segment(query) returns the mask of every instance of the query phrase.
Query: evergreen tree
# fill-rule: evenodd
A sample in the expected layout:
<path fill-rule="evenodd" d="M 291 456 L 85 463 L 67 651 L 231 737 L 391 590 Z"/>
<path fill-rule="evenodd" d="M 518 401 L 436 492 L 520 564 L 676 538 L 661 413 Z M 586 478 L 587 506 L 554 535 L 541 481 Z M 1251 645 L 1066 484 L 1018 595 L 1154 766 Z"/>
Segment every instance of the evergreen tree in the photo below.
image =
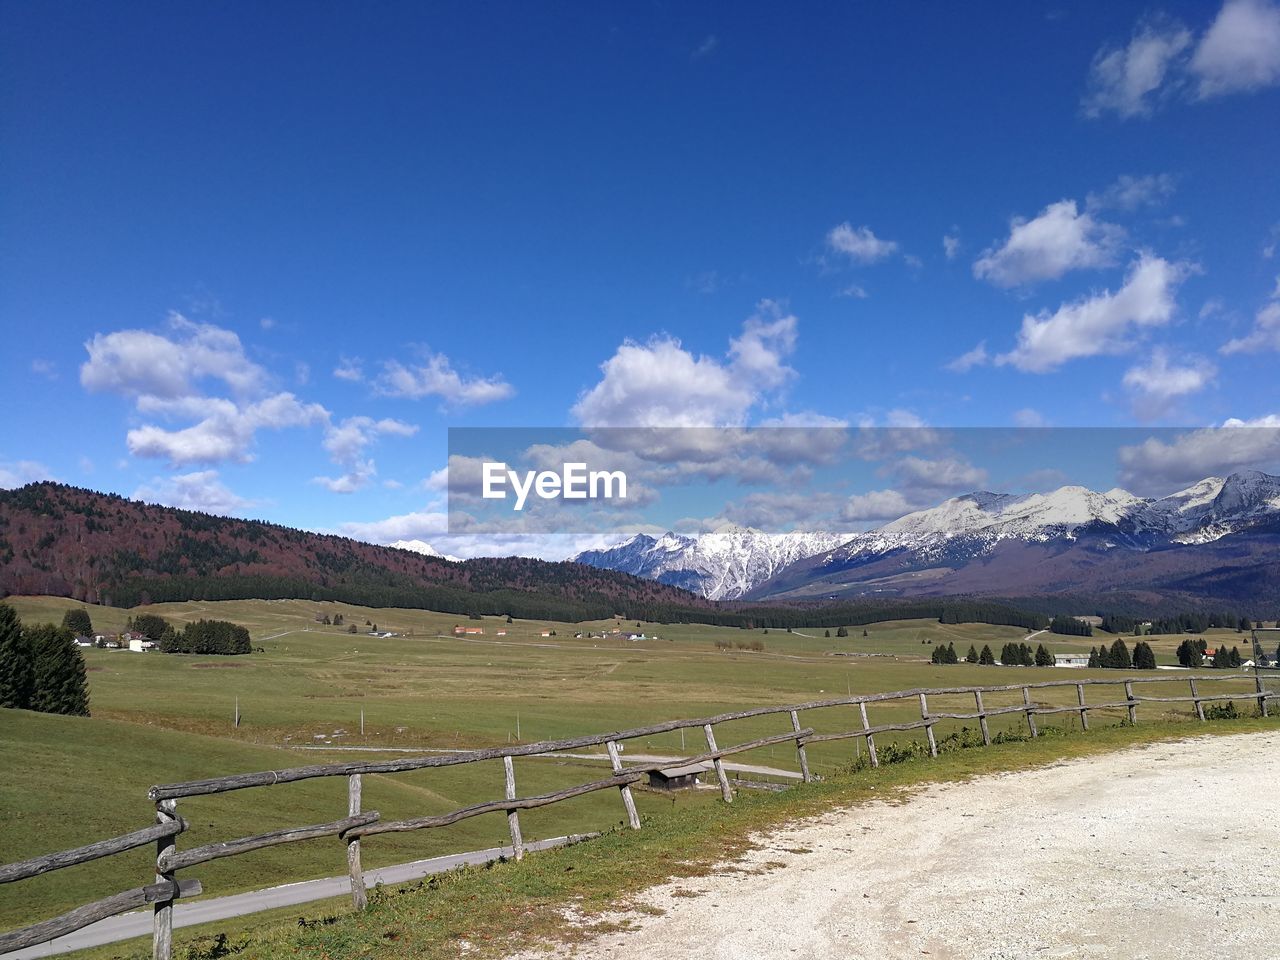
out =
<path fill-rule="evenodd" d="M 141 614 L 132 618 L 130 622 L 130 628 L 135 631 L 141 633 L 150 640 L 159 643 L 170 623 L 164 618 L 155 614 Z"/>
<path fill-rule="evenodd" d="M 89 716 L 88 685 L 84 662 L 71 630 L 46 624 L 25 629 L 30 647 L 34 655 L 35 693 L 33 699 L 33 708 L 46 713 Z"/>
<path fill-rule="evenodd" d="M 74 636 L 93 636 L 93 628 L 90 616 L 86 608 L 69 608 L 65 613 L 62 622 L 63 627 L 72 631 Z"/>
<path fill-rule="evenodd" d="M 979 662 L 979 656 L 975 646 L 971 645 L 966 656 L 966 662 L 973 664 Z"/>
<path fill-rule="evenodd" d="M 995 659 L 989 645 L 984 645 L 979 656 L 979 663 L 983 665 L 994 665 Z"/>
<path fill-rule="evenodd" d="M 1036 651 L 1034 660 L 1036 666 L 1047 667 L 1052 667 L 1055 663 L 1055 658 L 1047 649 L 1043 644 L 1039 644 Z"/>
<path fill-rule="evenodd" d="M 831 634 L 829 629 L 824 630 L 824 637 L 826 638 L 830 638 Z"/>
<path fill-rule="evenodd" d="M 1088 668 L 1099 668 L 1102 666 L 1097 647 L 1090 649 L 1088 664 Z"/>
<path fill-rule="evenodd" d="M 1020 661 L 1021 665 L 1028 666 L 1035 666 L 1035 661 L 1034 653 L 1028 643 L 1021 643 L 1019 646 Z"/>
<path fill-rule="evenodd" d="M 864 628 L 862 632 L 862 636 L 865 638 L 869 637 L 868 631 Z"/>
<path fill-rule="evenodd" d="M 848 632 L 845 626 L 838 626 L 836 637 L 840 638 L 844 638 L 848 636 Z"/>
<path fill-rule="evenodd" d="M 954 647 L 954 642 L 948 644 L 946 654 L 946 663 L 955 664 L 959 662 L 958 656 Z"/>
<path fill-rule="evenodd" d="M 1133 665 L 1129 650 L 1123 640 L 1117 639 L 1113 644 L 1110 651 L 1110 666 L 1117 669 L 1131 669 Z"/>
<path fill-rule="evenodd" d="M 35 686 L 32 652 L 26 635 L 12 607 L 6 604 L 0 604 L 0 708 L 31 709 Z"/>
<path fill-rule="evenodd" d="M 943 648 L 939 645 L 934 648 L 932 652 L 931 659 L 931 664 L 938 664 L 942 662 L 943 652 Z"/>
<path fill-rule="evenodd" d="M 1230 653 L 1228 665 L 1232 668 L 1238 668 L 1242 666 L 1243 660 L 1241 655 L 1237 646 L 1233 646 Z"/>
<path fill-rule="evenodd" d="M 1135 669 L 1152 670 L 1156 669 L 1156 661 L 1153 649 L 1144 641 L 1139 641 L 1135 646 L 1133 653 L 1133 665 Z"/>

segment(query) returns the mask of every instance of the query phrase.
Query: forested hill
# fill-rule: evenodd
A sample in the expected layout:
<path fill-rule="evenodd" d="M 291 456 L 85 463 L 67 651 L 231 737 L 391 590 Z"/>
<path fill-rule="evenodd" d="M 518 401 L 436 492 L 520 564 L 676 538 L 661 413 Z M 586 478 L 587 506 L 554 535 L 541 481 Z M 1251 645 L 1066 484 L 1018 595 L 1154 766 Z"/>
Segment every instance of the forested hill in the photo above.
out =
<path fill-rule="evenodd" d="M 40 483 L 0 492 L 0 594 L 48 594 L 122 606 L 193 599 L 298 598 L 334 599 L 363 605 L 426 608 L 458 613 L 507 614 L 531 618 L 574 620 L 603 618 L 618 613 L 638 619 L 657 619 L 668 611 L 710 609 L 715 605 L 682 589 L 616 572 L 522 558 L 485 558 L 459 563 L 341 537 L 311 533 L 259 521 L 228 518 L 132 501 L 118 496 L 52 483 Z"/>
<path fill-rule="evenodd" d="M 0 493 L 0 594 L 46 594 L 127 607 L 162 601 L 307 598 L 337 600 L 363 605 L 430 609 L 459 614 L 511 615 L 523 618 L 568 621 L 604 619 L 619 613 L 628 619 L 656 622 L 687 621 L 746 627 L 841 626 L 908 617 L 938 618 L 951 623 L 978 621 L 1041 628 L 1049 619 L 996 601 L 947 598 L 907 601 L 769 605 L 716 602 L 660 582 L 570 562 L 548 562 L 523 558 L 483 558 L 460 562 L 262 522 L 221 517 L 155 505 L 53 483 L 39 483 Z"/>

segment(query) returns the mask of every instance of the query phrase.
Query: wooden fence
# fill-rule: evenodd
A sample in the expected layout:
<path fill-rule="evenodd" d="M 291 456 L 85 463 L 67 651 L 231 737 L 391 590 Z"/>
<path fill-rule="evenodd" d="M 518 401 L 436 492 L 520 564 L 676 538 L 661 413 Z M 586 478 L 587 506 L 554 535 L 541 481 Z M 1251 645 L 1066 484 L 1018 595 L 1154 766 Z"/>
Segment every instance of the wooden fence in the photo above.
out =
<path fill-rule="evenodd" d="M 622 731 L 424 757 L 317 765 L 227 776 L 151 787 L 147 796 L 156 806 L 156 824 L 123 836 L 0 868 L 0 883 L 15 882 L 156 842 L 155 882 L 92 903 L 55 918 L 0 934 L 0 954 L 53 940 L 107 917 L 153 905 L 153 958 L 171 960 L 174 901 L 202 893 L 199 880 L 179 880 L 175 874 L 204 863 L 281 844 L 332 836 L 344 843 L 353 903 L 360 910 L 368 904 L 361 858 L 361 839 L 381 834 L 444 827 L 472 817 L 501 812 L 507 819 L 515 859 L 524 858 L 524 844 L 518 813 L 603 790 L 618 789 L 630 828 L 642 827 L 631 789 L 652 771 L 710 761 L 724 802 L 733 801 L 733 789 L 722 758 L 773 745 L 794 742 L 802 781 L 812 781 L 806 744 L 855 739 L 864 740 L 871 765 L 878 766 L 877 735 L 923 729 L 931 757 L 939 753 L 933 726 L 940 721 L 977 720 L 985 746 L 992 742 L 988 718 L 1021 714 L 1032 737 L 1039 736 L 1036 717 L 1077 713 L 1083 729 L 1088 731 L 1090 710 L 1125 709 L 1129 723 L 1135 723 L 1140 703 L 1192 704 L 1198 720 L 1205 721 L 1205 702 L 1255 700 L 1261 715 L 1268 715 L 1268 701 L 1280 695 L 1266 689 L 1262 676 L 1170 676 L 1121 679 L 1099 678 L 985 686 L 916 689 L 757 708 L 696 719 L 676 720 Z M 347 816 L 327 823 L 296 827 L 178 850 L 175 838 L 190 828 L 176 811 L 181 799 L 328 777 L 348 778 Z M 377 811 L 362 809 L 362 777 L 366 774 L 391 774 L 501 759 L 505 775 L 504 796 L 442 814 L 384 822 Z M 513 759 L 604 745 L 613 775 L 553 792 L 519 797 Z M 619 745 L 629 740 L 701 727 L 707 750 L 683 760 L 623 765 Z M 790 730 L 728 746 L 718 746 L 715 727 L 735 720 L 786 714 Z M 859 725 L 851 730 L 819 733 L 801 723 L 802 712 L 850 706 L 857 708 Z M 897 701 L 918 702 L 920 720 L 871 725 L 866 707 Z M 957 695 L 974 697 L 973 712 L 931 712 L 928 699 Z M 1189 683 L 1189 696 L 1154 696 L 1135 693 L 1136 686 L 1172 682 Z M 1067 706 L 1037 703 L 1032 691 L 1075 687 L 1076 702 Z M 1201 681 L 1221 682 L 1251 680 L 1252 690 L 1205 695 L 1196 684 Z M 1123 687 L 1123 699 L 1087 703 L 1085 691 L 1090 686 Z M 983 694 L 1021 692 L 1020 705 L 988 707 Z"/>

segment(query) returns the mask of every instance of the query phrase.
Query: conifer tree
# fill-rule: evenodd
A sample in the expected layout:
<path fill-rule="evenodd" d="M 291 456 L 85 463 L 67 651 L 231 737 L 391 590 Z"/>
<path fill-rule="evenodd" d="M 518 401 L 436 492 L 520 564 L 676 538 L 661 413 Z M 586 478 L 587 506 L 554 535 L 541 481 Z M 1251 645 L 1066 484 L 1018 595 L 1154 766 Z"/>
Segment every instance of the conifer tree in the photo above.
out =
<path fill-rule="evenodd" d="M 1130 669 L 1133 665 L 1129 651 L 1123 640 L 1117 639 L 1113 644 L 1110 651 L 1110 666 L 1117 669 Z"/>
<path fill-rule="evenodd" d="M 831 634 L 829 629 L 824 630 L 824 637 L 826 638 L 830 638 Z"/>
<path fill-rule="evenodd" d="M 1090 649 L 1088 664 L 1088 668 L 1099 668 L 1102 666 L 1097 647 Z"/>
<path fill-rule="evenodd" d="M 839 638 L 844 638 L 848 636 L 848 630 L 843 626 L 838 627 L 836 636 Z"/>
<path fill-rule="evenodd" d="M 0 604 L 0 707 L 22 709 L 32 708 L 35 685 L 32 654 L 28 639 L 14 610 L 8 604 Z"/>
<path fill-rule="evenodd" d="M 34 656 L 35 691 L 32 706 L 42 712 L 58 714 L 89 716 L 88 683 L 83 658 L 71 632 L 65 628 L 47 624 L 25 629 Z"/>
<path fill-rule="evenodd" d="M 72 631 L 74 636 L 93 636 L 93 628 L 90 616 L 86 608 L 69 608 L 63 615 L 62 626 Z"/>
<path fill-rule="evenodd" d="M 994 665 L 995 659 L 989 645 L 984 644 L 979 656 L 979 663 L 982 665 Z"/>
<path fill-rule="evenodd" d="M 1053 656 L 1043 644 L 1039 644 L 1035 654 L 1035 666 L 1048 667 L 1054 666 L 1055 660 Z"/>
<path fill-rule="evenodd" d="M 971 645 L 966 656 L 966 662 L 973 664 L 979 662 L 979 655 L 975 646 L 971 644 Z"/>

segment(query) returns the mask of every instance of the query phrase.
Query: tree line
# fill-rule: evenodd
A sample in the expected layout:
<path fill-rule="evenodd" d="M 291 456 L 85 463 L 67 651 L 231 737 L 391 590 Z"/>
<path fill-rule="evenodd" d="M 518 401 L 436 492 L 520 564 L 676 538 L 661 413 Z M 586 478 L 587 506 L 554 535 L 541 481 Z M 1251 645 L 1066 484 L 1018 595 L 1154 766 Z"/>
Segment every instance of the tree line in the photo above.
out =
<path fill-rule="evenodd" d="M 1156 669 L 1156 661 L 1153 649 L 1144 641 L 1137 642 L 1131 654 L 1124 640 L 1118 639 L 1108 647 L 1105 643 L 1090 650 L 1088 666 L 1092 668 L 1135 669 L 1150 670 Z"/>
<path fill-rule="evenodd" d="M 203 619 L 187 623 L 180 631 L 163 617 L 155 614 L 139 614 L 129 620 L 129 628 L 144 635 L 157 644 L 162 653 L 220 655 L 239 655 L 252 653 L 252 646 L 249 631 L 244 627 L 227 621 Z"/>
<path fill-rule="evenodd" d="M 33 710 L 46 713 L 89 716 L 89 692 L 85 665 L 71 628 L 51 624 L 23 625 L 10 605 L 0 603 L 0 707 Z"/>

